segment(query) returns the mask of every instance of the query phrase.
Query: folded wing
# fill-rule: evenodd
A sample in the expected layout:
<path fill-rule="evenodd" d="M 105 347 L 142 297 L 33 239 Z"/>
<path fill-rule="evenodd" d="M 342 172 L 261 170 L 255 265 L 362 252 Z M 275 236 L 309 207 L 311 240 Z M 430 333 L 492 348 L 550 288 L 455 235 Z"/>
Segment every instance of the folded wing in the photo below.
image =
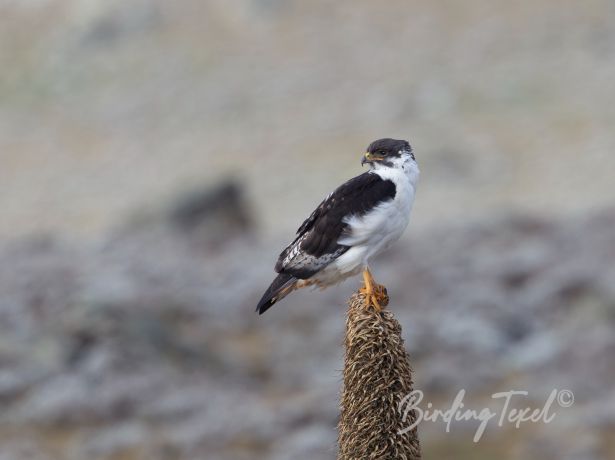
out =
<path fill-rule="evenodd" d="M 383 179 L 378 175 L 369 171 L 346 182 L 328 196 L 299 228 L 295 239 L 280 255 L 275 268 L 276 272 L 291 275 L 300 279 L 307 279 L 328 265 L 348 250 L 350 246 L 339 244 L 340 240 L 348 230 L 347 218 L 351 216 L 362 216 L 381 203 L 393 199 L 396 192 L 396 187 L 392 181 Z"/>

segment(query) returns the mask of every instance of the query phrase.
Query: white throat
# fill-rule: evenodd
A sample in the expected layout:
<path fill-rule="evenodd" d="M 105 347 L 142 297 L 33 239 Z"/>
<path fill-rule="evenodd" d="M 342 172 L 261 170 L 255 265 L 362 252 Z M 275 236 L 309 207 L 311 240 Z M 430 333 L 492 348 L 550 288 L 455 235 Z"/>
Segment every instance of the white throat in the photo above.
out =
<path fill-rule="evenodd" d="M 391 180 L 396 184 L 400 181 L 409 181 L 413 189 L 415 189 L 420 175 L 420 171 L 417 162 L 412 157 L 410 153 L 404 152 L 400 157 L 389 160 L 389 164 L 385 164 L 378 162 L 373 163 L 371 171 L 372 172 L 379 175 L 383 179 L 387 179 Z"/>

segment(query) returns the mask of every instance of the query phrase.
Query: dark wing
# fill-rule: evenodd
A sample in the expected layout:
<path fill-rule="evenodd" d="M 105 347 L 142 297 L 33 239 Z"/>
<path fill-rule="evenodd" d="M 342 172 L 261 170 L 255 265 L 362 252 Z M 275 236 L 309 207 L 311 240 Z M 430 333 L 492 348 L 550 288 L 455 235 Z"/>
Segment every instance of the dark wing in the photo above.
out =
<path fill-rule="evenodd" d="M 278 273 L 286 273 L 301 279 L 305 279 L 310 277 L 348 250 L 349 246 L 339 245 L 338 241 L 347 227 L 345 218 L 352 215 L 362 216 L 380 203 L 394 198 L 396 191 L 394 183 L 389 180 L 383 180 L 378 174 L 367 172 L 350 180 L 342 185 L 332 193 L 323 201 L 297 231 L 297 237 L 280 255 L 275 268 Z"/>

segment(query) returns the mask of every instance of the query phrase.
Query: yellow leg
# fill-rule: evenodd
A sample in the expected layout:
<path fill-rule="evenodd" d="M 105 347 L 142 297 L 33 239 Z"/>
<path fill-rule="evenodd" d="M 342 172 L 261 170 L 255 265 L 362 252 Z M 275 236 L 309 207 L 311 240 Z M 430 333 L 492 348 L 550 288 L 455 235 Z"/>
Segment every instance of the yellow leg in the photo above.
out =
<path fill-rule="evenodd" d="M 359 293 L 365 296 L 368 307 L 373 307 L 378 312 L 382 311 L 382 307 L 388 305 L 388 296 L 385 287 L 376 283 L 369 269 L 366 267 L 363 272 L 364 286 L 359 291 Z"/>

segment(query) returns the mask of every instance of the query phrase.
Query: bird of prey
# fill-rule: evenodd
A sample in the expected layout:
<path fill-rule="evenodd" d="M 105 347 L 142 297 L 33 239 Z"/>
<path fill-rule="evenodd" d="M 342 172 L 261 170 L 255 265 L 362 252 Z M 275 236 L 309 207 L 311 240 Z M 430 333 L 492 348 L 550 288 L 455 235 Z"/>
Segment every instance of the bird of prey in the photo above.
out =
<path fill-rule="evenodd" d="M 261 314 L 294 290 L 308 286 L 323 288 L 336 284 L 363 271 L 364 286 L 360 292 L 365 295 L 368 305 L 380 312 L 383 288 L 375 282 L 369 269 L 369 262 L 374 256 L 387 248 L 400 237 L 408 224 L 419 175 L 419 169 L 412 149 L 408 141 L 385 138 L 371 142 L 360 164 L 369 164 L 369 170 L 349 180 L 327 196 L 324 200 L 299 228 L 295 239 L 281 253 L 274 269 L 278 274 L 257 305 L 256 311 Z"/>

